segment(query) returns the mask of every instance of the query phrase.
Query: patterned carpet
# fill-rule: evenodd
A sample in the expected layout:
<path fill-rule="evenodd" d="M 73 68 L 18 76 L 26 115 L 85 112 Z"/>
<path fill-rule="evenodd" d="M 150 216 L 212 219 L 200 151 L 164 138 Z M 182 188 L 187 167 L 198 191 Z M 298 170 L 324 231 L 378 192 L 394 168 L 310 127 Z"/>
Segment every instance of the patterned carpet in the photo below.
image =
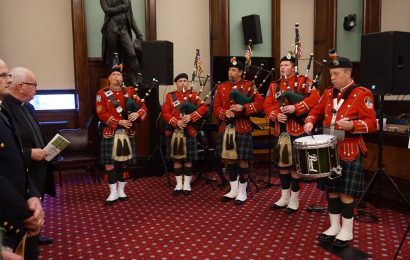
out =
<path fill-rule="evenodd" d="M 56 198 L 47 197 L 45 201 L 46 220 L 43 235 L 53 237 L 55 241 L 53 245 L 41 246 L 41 259 L 266 259 L 363 259 L 367 257 L 373 259 L 392 259 L 403 236 L 409 222 L 409 216 L 384 208 L 378 209 L 372 208 L 368 209 L 381 218 L 378 223 L 355 222 L 354 231 L 354 242 L 350 248 L 336 250 L 320 246 L 315 237 L 328 226 L 328 218 L 326 213 L 303 211 L 308 205 L 325 203 L 322 193 L 317 190 L 314 183 L 304 184 L 301 194 L 301 210 L 289 217 L 283 210 L 271 211 L 268 207 L 280 194 L 280 188 L 275 186 L 256 193 L 253 185 L 253 196 L 242 206 L 219 202 L 220 197 L 228 190 L 214 189 L 202 180 L 195 185 L 191 196 L 171 196 L 172 187 L 168 186 L 166 177 L 156 177 L 142 178 L 129 182 L 125 190 L 130 198 L 127 202 L 118 202 L 111 206 L 103 206 L 108 193 L 108 186 L 104 184 L 94 184 L 88 174 L 81 173 L 71 174 L 65 173 L 63 177 L 63 187 L 58 189 Z M 410 240 L 408 236 L 400 252 L 398 259 L 410 259 Z"/>

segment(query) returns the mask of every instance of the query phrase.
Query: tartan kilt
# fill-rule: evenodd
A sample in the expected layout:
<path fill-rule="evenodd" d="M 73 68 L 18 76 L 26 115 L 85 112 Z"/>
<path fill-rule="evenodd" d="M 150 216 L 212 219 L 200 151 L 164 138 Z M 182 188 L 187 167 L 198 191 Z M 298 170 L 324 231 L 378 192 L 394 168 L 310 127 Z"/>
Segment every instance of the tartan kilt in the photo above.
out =
<path fill-rule="evenodd" d="M 103 165 L 111 165 L 115 164 L 115 162 L 112 158 L 112 152 L 114 140 L 114 137 L 109 138 L 105 138 L 103 137 L 101 142 L 100 149 L 100 164 Z M 131 148 L 131 152 L 132 158 L 126 162 L 130 165 L 135 165 L 137 162 L 136 156 L 136 152 L 135 137 L 133 137 L 129 136 L 129 139 Z"/>
<path fill-rule="evenodd" d="M 187 135 L 186 136 L 187 154 L 187 158 L 186 158 L 182 160 L 193 161 L 197 161 L 199 157 L 198 156 L 198 148 L 197 139 L 198 138 Z M 168 161 L 174 160 L 171 157 L 171 143 L 172 135 L 168 137 L 166 139 L 166 147 L 167 155 L 166 157 Z"/>
<path fill-rule="evenodd" d="M 253 141 L 251 132 L 250 132 L 242 134 L 236 133 L 236 141 L 238 157 L 238 160 L 252 160 L 253 152 Z M 215 157 L 220 158 L 221 158 L 223 140 L 224 132 L 220 133 L 218 133 L 218 143 L 215 150 Z"/>
<path fill-rule="evenodd" d="M 357 198 L 361 197 L 364 192 L 364 179 L 362 171 L 362 157 L 360 154 L 357 159 L 351 162 L 347 161 L 340 160 L 340 164 L 342 168 L 342 176 L 332 180 L 327 177 L 318 179 L 317 182 L 317 187 L 321 190 L 329 192 L 334 192 L 347 194 L 353 197 Z"/>

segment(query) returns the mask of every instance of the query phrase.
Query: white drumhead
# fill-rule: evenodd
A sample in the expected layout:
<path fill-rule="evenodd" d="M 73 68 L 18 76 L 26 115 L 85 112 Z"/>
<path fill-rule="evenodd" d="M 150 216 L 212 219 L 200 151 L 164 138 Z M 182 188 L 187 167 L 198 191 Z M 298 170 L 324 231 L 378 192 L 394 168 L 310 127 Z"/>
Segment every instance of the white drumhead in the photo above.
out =
<path fill-rule="evenodd" d="M 335 141 L 335 137 L 332 135 L 314 135 L 312 136 L 306 136 L 298 138 L 294 140 L 294 143 L 299 145 L 316 145 L 333 143 Z"/>

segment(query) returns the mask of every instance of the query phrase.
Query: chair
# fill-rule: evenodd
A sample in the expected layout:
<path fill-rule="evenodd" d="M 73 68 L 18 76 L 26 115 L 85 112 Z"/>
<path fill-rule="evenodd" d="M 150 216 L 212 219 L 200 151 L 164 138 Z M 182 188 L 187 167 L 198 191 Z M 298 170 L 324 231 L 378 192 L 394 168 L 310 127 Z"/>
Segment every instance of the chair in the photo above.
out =
<path fill-rule="evenodd" d="M 100 183 L 100 179 L 96 172 L 96 156 L 92 152 L 88 134 L 88 129 L 80 128 L 78 129 L 63 129 L 59 130 L 59 134 L 71 142 L 61 153 L 57 158 L 58 159 L 54 162 L 55 168 L 59 175 L 60 183 L 60 188 L 62 185 L 62 171 L 73 169 L 77 169 L 86 168 L 90 173 L 92 177 L 94 182 L 96 182 L 96 176 Z"/>

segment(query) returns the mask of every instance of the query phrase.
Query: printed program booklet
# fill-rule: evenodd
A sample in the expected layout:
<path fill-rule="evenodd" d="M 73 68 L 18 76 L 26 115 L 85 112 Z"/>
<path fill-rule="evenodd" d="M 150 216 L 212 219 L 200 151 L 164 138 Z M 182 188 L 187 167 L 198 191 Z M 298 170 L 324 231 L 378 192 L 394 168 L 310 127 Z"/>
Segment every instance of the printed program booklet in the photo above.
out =
<path fill-rule="evenodd" d="M 47 145 L 44 149 L 46 152 L 47 150 L 47 156 L 45 159 L 46 161 L 50 161 L 54 158 L 63 150 L 67 147 L 70 142 L 65 138 L 59 134 L 57 133 Z"/>

